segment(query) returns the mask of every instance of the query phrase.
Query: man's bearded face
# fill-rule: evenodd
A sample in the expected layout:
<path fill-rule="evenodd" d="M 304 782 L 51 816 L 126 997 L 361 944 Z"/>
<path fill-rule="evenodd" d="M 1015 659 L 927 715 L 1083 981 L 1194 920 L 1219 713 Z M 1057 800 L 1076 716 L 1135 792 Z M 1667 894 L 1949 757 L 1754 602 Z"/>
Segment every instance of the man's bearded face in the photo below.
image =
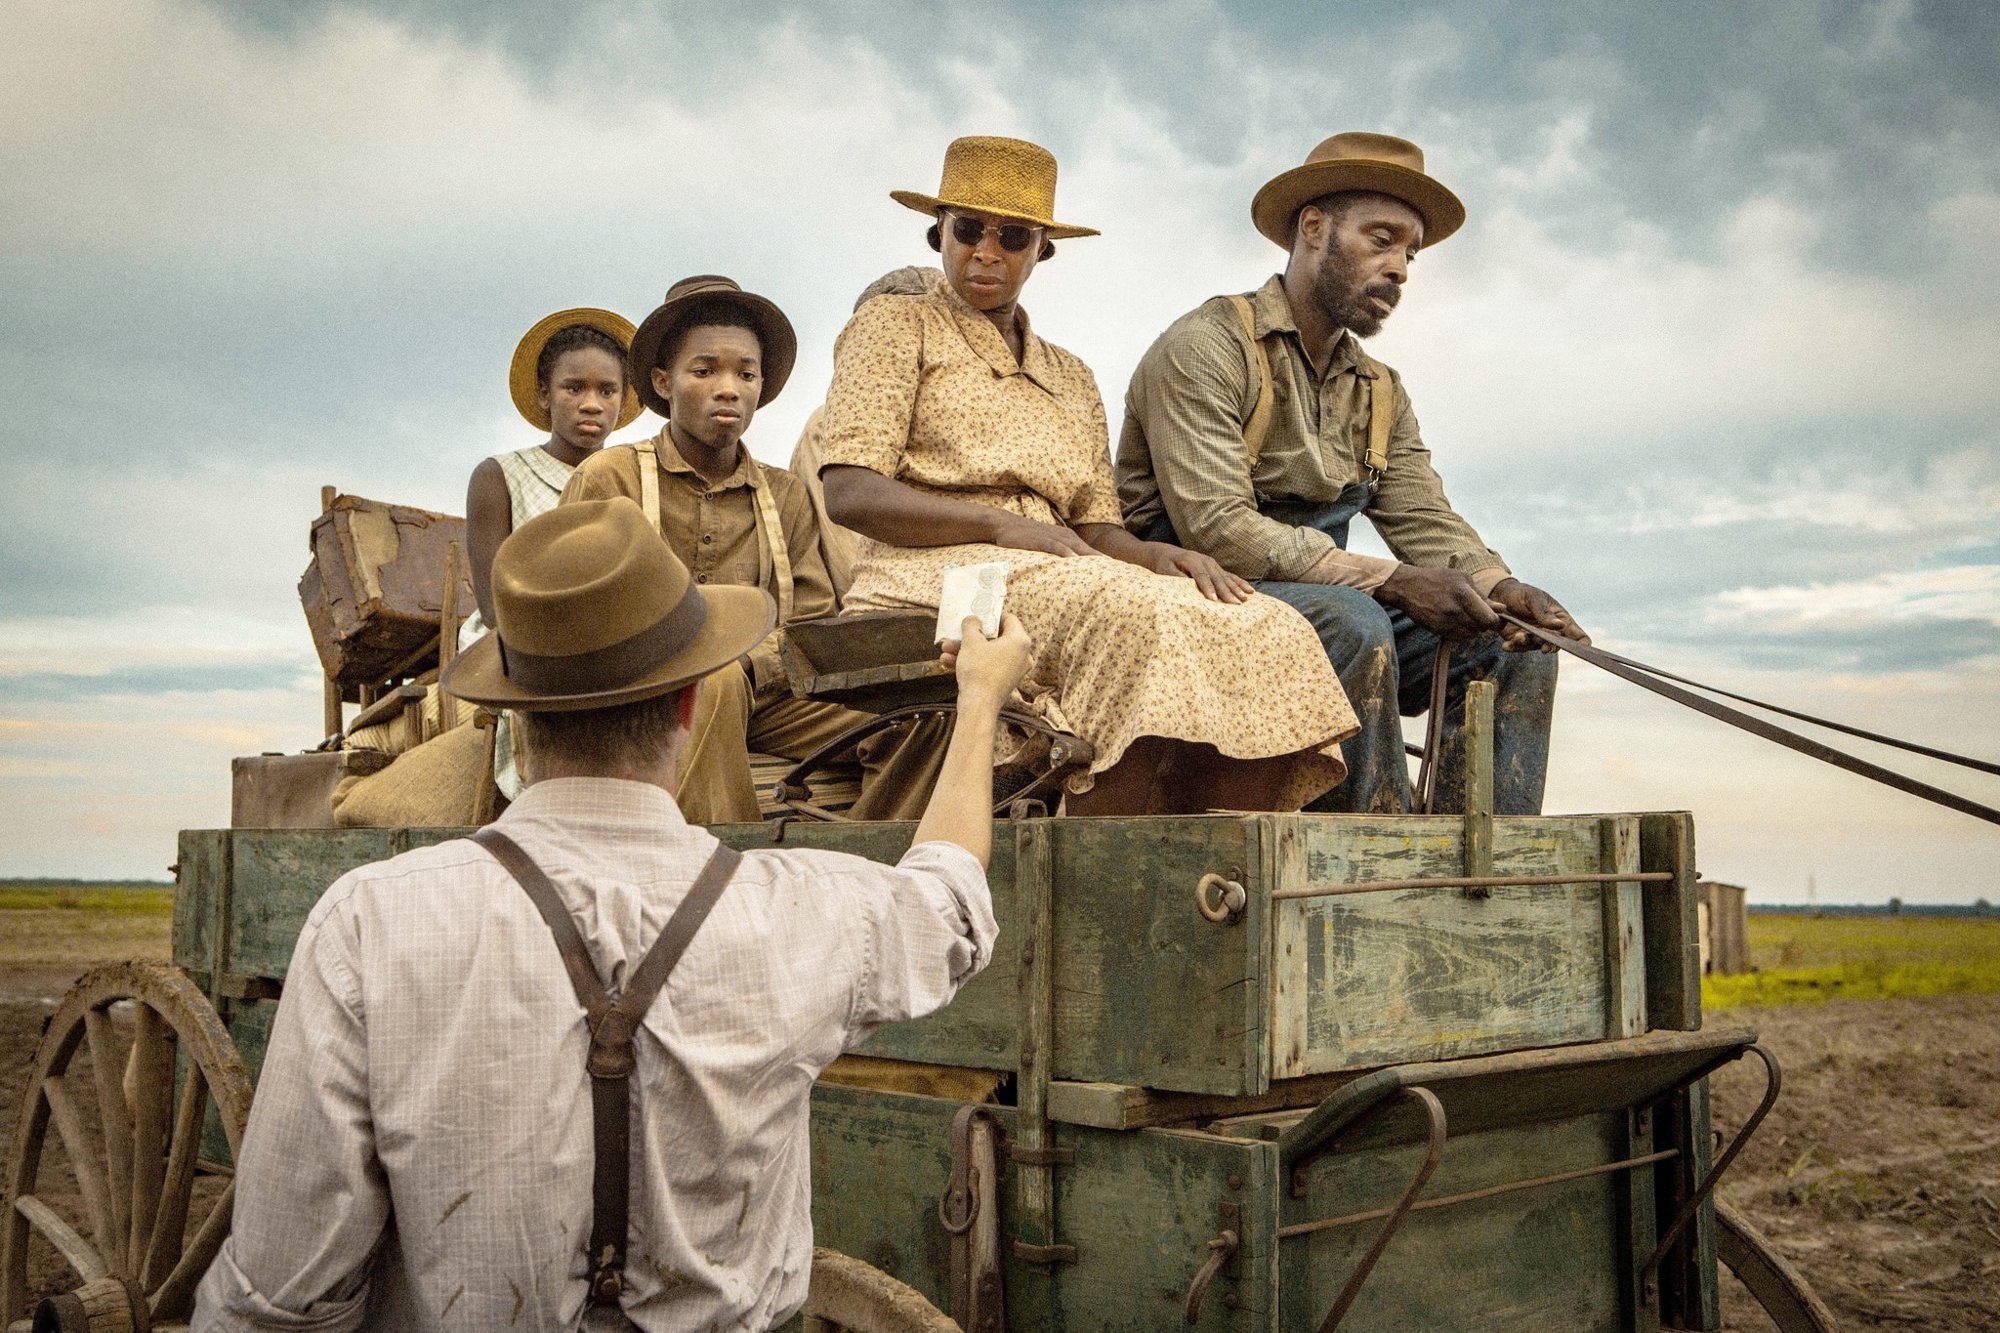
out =
<path fill-rule="evenodd" d="M 1362 260 L 1350 250 L 1345 227 L 1337 224 L 1329 229 L 1312 289 L 1314 302 L 1329 321 L 1361 338 L 1370 338 L 1381 330 L 1389 311 L 1400 299 L 1400 285 L 1382 276 L 1369 283 L 1363 272 Z"/>

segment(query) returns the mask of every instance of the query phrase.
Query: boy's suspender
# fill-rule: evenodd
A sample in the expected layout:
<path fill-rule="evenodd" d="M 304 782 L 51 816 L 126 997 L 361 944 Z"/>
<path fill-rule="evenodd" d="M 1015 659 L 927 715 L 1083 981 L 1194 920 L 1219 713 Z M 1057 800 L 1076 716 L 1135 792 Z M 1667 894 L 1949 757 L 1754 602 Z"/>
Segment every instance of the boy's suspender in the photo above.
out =
<path fill-rule="evenodd" d="M 622 1290 L 629 1229 L 629 1155 L 630 1079 L 636 1065 L 635 1032 L 680 958 L 718 900 L 742 858 L 728 846 L 718 846 L 617 997 L 612 997 L 599 977 L 578 929 L 547 874 L 510 838 L 489 825 L 471 836 L 521 885 L 551 931 L 588 1026 L 590 1041 L 586 1067 L 592 1086 L 594 1163 L 592 1228 L 587 1251 L 590 1305 L 617 1308 Z"/>
<path fill-rule="evenodd" d="M 794 606 L 794 577 L 781 518 L 768 479 L 754 458 L 747 458 L 750 484 L 760 524 L 760 582 L 768 568 L 775 591 L 778 608 L 778 624 L 782 626 L 791 620 Z M 659 463 L 656 440 L 648 438 L 633 445 L 639 457 L 642 509 L 655 528 L 660 528 Z"/>

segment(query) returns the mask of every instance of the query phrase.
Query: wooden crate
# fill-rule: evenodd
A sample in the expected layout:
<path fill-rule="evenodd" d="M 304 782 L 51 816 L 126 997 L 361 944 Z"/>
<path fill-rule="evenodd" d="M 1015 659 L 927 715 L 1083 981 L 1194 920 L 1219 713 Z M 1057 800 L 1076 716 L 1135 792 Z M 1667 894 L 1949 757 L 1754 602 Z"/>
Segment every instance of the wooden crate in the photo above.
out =
<path fill-rule="evenodd" d="M 1119 1126 L 1162 1114 L 1144 1090 L 1228 1097 L 1274 1095 L 1273 1086 L 1375 1066 L 1700 1027 L 1691 836 L 1685 814 L 1494 819 L 1493 866 L 1503 875 L 1659 871 L 1672 878 L 1644 885 L 1579 884 L 1497 889 L 1481 900 L 1455 890 L 1418 890 L 1286 901 L 1271 896 L 1282 887 L 1458 874 L 1463 830 L 1452 817 L 1247 816 L 1041 821 L 1051 847 L 1054 1027 L 1052 1114 L 1079 1123 Z M 281 981 L 299 925 L 320 893 L 344 870 L 461 832 L 459 830 L 193 831 L 182 834 L 174 958 L 231 994 Z M 1024 1016 L 1017 992 L 1026 927 L 1015 837 L 1001 826 L 989 876 L 1002 937 L 993 962 L 941 1013 L 876 1033 L 864 1050 L 889 1058 L 1001 1070 L 1018 1069 Z M 822 846 L 893 862 L 913 835 L 911 824 L 792 824 L 780 833 L 760 824 L 716 829 L 733 846 Z M 1195 908 L 1194 886 L 1212 872 L 1246 885 L 1245 911 L 1227 924 L 1209 921 Z"/>

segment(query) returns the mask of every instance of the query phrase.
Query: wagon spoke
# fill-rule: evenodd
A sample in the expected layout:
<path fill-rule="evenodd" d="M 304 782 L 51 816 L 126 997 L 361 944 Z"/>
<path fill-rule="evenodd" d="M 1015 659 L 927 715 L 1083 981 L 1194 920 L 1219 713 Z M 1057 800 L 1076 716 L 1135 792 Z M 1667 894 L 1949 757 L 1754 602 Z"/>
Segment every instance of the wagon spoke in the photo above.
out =
<path fill-rule="evenodd" d="M 150 1004 L 138 1003 L 136 1032 L 129 1058 L 125 1086 L 133 1117 L 133 1164 L 129 1235 L 125 1251 L 127 1270 L 136 1272 L 147 1253 L 160 1201 L 172 1099 L 172 1054 L 162 1016 Z"/>
<path fill-rule="evenodd" d="M 70 1094 L 65 1075 L 51 1074 L 44 1079 L 42 1087 L 69 1164 L 77 1181 L 93 1234 L 100 1246 L 113 1234 L 102 1167 L 103 1141 L 86 1128 L 75 1100 Z"/>
<path fill-rule="evenodd" d="M 145 1253 L 140 1283 L 149 1289 L 158 1285 L 180 1258 L 207 1100 L 207 1081 L 199 1067 L 190 1059 L 176 1108 L 171 1143 L 156 1220 Z"/>
<path fill-rule="evenodd" d="M 108 1276 L 111 1270 L 95 1249 L 58 1214 L 33 1194 L 22 1194 L 15 1199 L 14 1207 L 64 1258 L 83 1281 Z"/>
<path fill-rule="evenodd" d="M 120 1044 L 106 1009 L 93 1007 L 84 1014 L 84 1024 L 91 1060 L 106 1151 L 107 1186 L 113 1232 L 103 1239 L 112 1261 L 121 1260 L 129 1219 L 130 1185 L 132 1170 L 131 1123 L 120 1080 L 124 1066 Z"/>
<path fill-rule="evenodd" d="M 155 1316 L 163 1318 L 180 1318 L 191 1304 L 195 1287 L 213 1260 L 229 1231 L 235 1184 L 233 1177 L 164 1282 L 149 1293 L 149 1303 Z"/>

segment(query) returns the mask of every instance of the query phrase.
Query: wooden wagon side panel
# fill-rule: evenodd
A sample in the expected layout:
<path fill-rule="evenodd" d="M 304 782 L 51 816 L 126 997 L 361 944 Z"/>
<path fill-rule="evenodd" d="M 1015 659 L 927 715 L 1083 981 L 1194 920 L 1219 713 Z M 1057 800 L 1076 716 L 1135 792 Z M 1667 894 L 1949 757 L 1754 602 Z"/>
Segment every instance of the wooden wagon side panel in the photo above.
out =
<path fill-rule="evenodd" d="M 1270 878 L 1260 819 L 1054 820 L 1054 1004 L 1057 1023 L 1051 1073 L 1058 1079 L 1111 1080 L 1147 1087 L 1230 1095 L 1262 1092 L 1269 1084 L 1267 902 L 1255 901 L 1231 924 L 1206 921 L 1194 907 L 1194 888 L 1206 873 L 1252 885 Z"/>
<path fill-rule="evenodd" d="M 1569 1332 L 1658 1329 L 1657 1313 L 1632 1299 L 1633 1246 L 1652 1236 L 1651 1220 L 1631 1196 L 1647 1182 L 1623 1171 L 1413 1212 L 1365 1283 L 1345 1325 L 1361 1329 L 1560 1329 Z M 1624 1112 L 1452 1136 L 1424 1196 L 1439 1198 L 1627 1158 L 1636 1146 Z M 1418 1143 L 1324 1157 L 1309 1169 L 1307 1197 L 1284 1201 L 1285 1226 L 1350 1216 L 1393 1205 L 1423 1155 Z M 1380 1220 L 1370 1219 L 1289 1237 L 1280 1242 L 1281 1329 L 1317 1328 L 1375 1236 Z"/>
<path fill-rule="evenodd" d="M 1276 1078 L 1289 1078 L 1368 1066 L 1635 1035 L 1645 1030 L 1645 1017 L 1614 1001 L 1642 991 L 1644 960 L 1641 950 L 1612 950 L 1606 926 L 1638 925 L 1606 905 L 1620 901 L 1617 888 L 1600 884 L 1495 888 L 1480 898 L 1458 890 L 1417 889 L 1279 901 L 1274 904 L 1273 1054 Z M 1289 888 L 1456 876 L 1465 872 L 1463 825 L 1457 818 L 1280 820 L 1278 885 Z M 1492 837 L 1495 872 L 1507 875 L 1597 874 L 1605 868 L 1604 821 L 1594 817 L 1494 819 Z"/>
<path fill-rule="evenodd" d="M 1685 812 L 1646 813 L 1640 817 L 1641 869 L 1671 873 L 1673 880 L 1646 886 L 1643 898 L 1648 1008 L 1653 1027 L 1692 1031 L 1702 1026 L 1695 848 L 1692 816 Z"/>
<path fill-rule="evenodd" d="M 942 1310 L 949 1307 L 949 1252 L 937 1208 L 950 1171 L 950 1124 L 961 1103 L 937 1098 L 886 1093 L 821 1083 L 812 1092 L 812 1208 L 815 1243 L 861 1259 L 919 1291 Z M 999 1174 L 1002 1216 L 1008 1213 L 1013 1171 L 1003 1166 Z M 1004 1128 L 1011 1128 L 1013 1108 L 993 1107 Z M 1012 1233 L 1003 1227 L 1003 1244 Z"/>

